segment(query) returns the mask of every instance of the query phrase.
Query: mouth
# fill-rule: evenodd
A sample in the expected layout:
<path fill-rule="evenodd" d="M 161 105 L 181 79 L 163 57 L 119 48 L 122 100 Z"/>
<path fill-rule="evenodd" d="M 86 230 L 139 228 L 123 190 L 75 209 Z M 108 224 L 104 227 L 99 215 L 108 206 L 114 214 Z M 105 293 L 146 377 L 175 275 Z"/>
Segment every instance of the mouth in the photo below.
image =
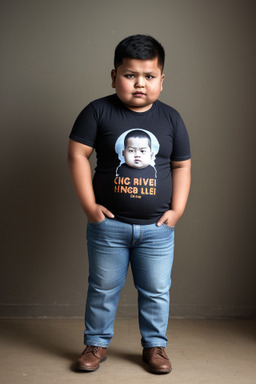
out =
<path fill-rule="evenodd" d="M 134 91 L 133 96 L 138 97 L 146 96 L 145 95 L 145 93 L 138 91 L 136 92 L 135 93 Z"/>

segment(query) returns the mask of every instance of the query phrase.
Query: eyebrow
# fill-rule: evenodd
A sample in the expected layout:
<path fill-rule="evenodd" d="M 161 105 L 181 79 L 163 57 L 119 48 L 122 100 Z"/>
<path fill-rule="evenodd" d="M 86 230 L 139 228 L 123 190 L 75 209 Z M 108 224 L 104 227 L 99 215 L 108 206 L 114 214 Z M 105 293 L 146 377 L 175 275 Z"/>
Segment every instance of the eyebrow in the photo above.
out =
<path fill-rule="evenodd" d="M 129 72 L 133 74 L 138 74 L 140 73 L 129 69 L 124 69 L 124 72 Z M 155 71 L 151 71 L 149 72 L 143 72 L 144 75 L 148 75 L 155 74 L 157 73 Z"/>

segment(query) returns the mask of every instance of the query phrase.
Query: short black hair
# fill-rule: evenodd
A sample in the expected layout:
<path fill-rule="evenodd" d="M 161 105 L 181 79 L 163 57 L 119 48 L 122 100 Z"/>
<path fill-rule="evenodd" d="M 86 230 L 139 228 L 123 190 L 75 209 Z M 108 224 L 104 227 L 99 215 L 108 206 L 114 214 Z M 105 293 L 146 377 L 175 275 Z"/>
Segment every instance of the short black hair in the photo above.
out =
<path fill-rule="evenodd" d="M 148 141 L 148 145 L 150 148 L 151 150 L 151 139 L 149 135 L 144 131 L 139 129 L 135 129 L 131 131 L 125 136 L 124 143 L 124 147 L 126 148 L 128 143 L 128 139 L 131 138 L 146 138 Z"/>
<path fill-rule="evenodd" d="M 151 36 L 147 35 L 137 34 L 138 35 L 133 35 L 126 38 L 121 41 L 117 46 L 115 50 L 114 63 L 115 70 L 120 65 L 121 65 L 124 58 L 129 58 L 143 60 L 154 60 L 157 56 L 159 67 L 160 65 L 163 71 L 164 66 L 165 56 L 165 52 L 163 47 L 156 39 Z"/>

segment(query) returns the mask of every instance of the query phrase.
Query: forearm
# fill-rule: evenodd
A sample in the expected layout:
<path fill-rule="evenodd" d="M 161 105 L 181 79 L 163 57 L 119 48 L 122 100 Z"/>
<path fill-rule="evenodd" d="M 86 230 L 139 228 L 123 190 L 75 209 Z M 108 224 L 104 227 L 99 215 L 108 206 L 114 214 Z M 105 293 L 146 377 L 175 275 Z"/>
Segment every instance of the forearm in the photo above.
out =
<path fill-rule="evenodd" d="M 183 162 L 172 162 L 172 182 L 173 186 L 172 191 L 172 199 L 170 209 L 164 213 L 160 219 L 158 220 L 157 225 L 160 226 L 164 223 L 170 226 L 175 226 L 182 215 L 185 209 L 189 193 L 191 181 L 191 162 L 192 161 L 188 160 Z"/>
<path fill-rule="evenodd" d="M 87 158 L 81 155 L 74 156 L 70 154 L 68 158 L 68 163 L 73 184 L 80 203 L 83 209 L 87 216 L 90 216 L 91 212 L 93 208 L 96 204 L 95 197 L 92 184 L 92 180 L 91 169 L 89 161 Z"/>
<path fill-rule="evenodd" d="M 186 206 L 190 188 L 191 182 L 191 169 L 190 162 L 189 160 L 188 166 L 182 167 L 177 167 L 173 168 L 172 172 L 172 176 L 173 190 L 172 195 L 171 210 L 173 210 L 177 215 L 178 220 L 183 214 Z"/>
<path fill-rule="evenodd" d="M 93 151 L 93 148 L 79 143 L 72 140 L 71 139 L 69 143 L 68 154 L 68 162 L 72 180 L 75 189 L 80 203 L 89 221 L 94 222 L 98 222 L 104 219 L 105 216 L 112 218 L 115 216 L 105 207 L 96 203 L 95 195 L 93 188 L 91 170 L 89 159 Z"/>

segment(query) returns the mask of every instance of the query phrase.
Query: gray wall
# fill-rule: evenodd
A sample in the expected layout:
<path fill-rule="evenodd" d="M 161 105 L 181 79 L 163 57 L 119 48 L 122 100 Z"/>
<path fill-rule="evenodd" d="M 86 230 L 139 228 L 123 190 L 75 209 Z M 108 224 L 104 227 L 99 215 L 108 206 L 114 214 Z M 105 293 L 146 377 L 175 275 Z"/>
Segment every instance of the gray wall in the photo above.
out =
<path fill-rule="evenodd" d="M 208 0 L 132 0 L 128 1 L 116 0 L 43 0 L 13 0 L 0 2 L 1 56 L 1 236 L 0 300 L 2 316 L 83 316 L 88 270 L 85 237 L 86 222 L 71 185 L 66 162 L 67 138 L 76 116 L 90 100 L 112 93 L 110 77 L 114 47 L 122 38 L 135 33 L 151 34 L 161 41 L 166 50 L 165 82 L 161 100 L 179 109 L 186 123 L 190 134 L 193 157 L 193 182 L 187 210 L 177 227 L 175 262 L 172 275 L 171 316 L 254 316 L 256 312 L 255 255 L 255 122 L 255 72 L 256 64 L 255 41 L 255 1 Z M 119 315 L 136 315 L 136 294 L 130 272 L 120 298 Z"/>

